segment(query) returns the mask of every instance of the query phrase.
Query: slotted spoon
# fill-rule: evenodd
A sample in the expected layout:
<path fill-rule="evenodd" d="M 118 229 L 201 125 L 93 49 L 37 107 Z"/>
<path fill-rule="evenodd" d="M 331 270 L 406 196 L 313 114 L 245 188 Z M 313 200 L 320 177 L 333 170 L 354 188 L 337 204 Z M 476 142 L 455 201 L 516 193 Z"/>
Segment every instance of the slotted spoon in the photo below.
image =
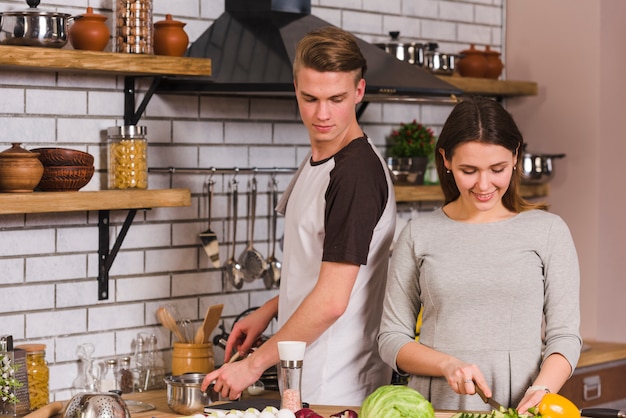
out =
<path fill-rule="evenodd" d="M 248 241 L 247 246 L 241 254 L 239 258 L 239 262 L 242 267 L 244 280 L 249 282 L 261 277 L 262 273 L 267 267 L 266 259 L 254 248 L 254 229 L 256 213 L 257 187 L 256 178 L 253 177 L 250 181 L 250 191 L 248 199 Z"/>

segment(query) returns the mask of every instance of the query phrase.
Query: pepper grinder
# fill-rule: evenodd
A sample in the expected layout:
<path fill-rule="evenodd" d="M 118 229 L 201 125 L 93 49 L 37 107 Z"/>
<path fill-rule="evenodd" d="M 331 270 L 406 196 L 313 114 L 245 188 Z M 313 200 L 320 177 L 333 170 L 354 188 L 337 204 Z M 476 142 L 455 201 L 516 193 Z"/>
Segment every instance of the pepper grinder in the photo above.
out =
<path fill-rule="evenodd" d="M 278 343 L 279 356 L 280 360 L 279 367 L 280 373 L 279 382 L 279 386 L 281 397 L 281 409 L 288 409 L 295 413 L 302 408 L 301 391 L 301 384 L 303 361 L 306 346 L 306 342 L 296 341 L 282 341 Z"/>

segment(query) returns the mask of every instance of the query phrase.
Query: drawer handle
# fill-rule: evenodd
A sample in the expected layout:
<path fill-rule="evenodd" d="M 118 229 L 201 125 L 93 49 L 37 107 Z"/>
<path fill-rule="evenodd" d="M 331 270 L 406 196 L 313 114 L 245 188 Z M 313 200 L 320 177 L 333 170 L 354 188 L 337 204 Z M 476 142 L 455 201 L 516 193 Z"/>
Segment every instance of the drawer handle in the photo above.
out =
<path fill-rule="evenodd" d="M 586 377 L 583 380 L 583 397 L 584 401 L 589 401 L 597 399 L 601 397 L 601 381 L 600 376 L 596 375 L 592 376 Z"/>

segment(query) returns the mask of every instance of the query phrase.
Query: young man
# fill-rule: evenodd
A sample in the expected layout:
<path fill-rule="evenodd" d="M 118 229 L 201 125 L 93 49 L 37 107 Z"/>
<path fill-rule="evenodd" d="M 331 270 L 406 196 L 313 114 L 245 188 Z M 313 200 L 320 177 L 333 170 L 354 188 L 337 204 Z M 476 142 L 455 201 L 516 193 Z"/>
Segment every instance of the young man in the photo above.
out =
<path fill-rule="evenodd" d="M 274 317 L 278 316 L 279 331 L 244 360 L 224 366 L 206 376 L 203 387 L 215 380 L 214 389 L 234 400 L 266 370 L 279 361 L 277 342 L 287 340 L 305 341 L 307 345 L 302 376 L 302 400 L 311 404 L 360 405 L 366 396 L 380 386 L 390 382 L 391 369 L 382 362 L 377 352 L 376 339 L 382 308 L 390 247 L 395 229 L 396 206 L 393 188 L 385 163 L 358 124 L 355 107 L 364 96 L 366 62 L 352 34 L 334 27 L 325 27 L 307 34 L 298 44 L 294 64 L 294 84 L 301 118 L 309 133 L 311 149 L 279 202 L 278 208 L 285 216 L 284 247 L 280 294 L 235 324 L 226 348 L 226 362 L 234 348 L 245 354 Z"/>

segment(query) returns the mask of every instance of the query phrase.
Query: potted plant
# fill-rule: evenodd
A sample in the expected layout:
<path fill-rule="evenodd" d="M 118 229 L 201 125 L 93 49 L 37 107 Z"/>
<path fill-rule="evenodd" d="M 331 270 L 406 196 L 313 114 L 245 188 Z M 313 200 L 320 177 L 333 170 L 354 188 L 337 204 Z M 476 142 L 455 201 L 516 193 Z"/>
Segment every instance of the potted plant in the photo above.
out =
<path fill-rule="evenodd" d="M 426 167 L 435 150 L 436 142 L 436 137 L 432 129 L 423 125 L 415 120 L 409 123 L 401 123 L 399 129 L 394 129 L 388 139 L 388 146 L 387 151 L 388 157 L 387 162 L 392 174 L 392 180 L 396 183 L 423 184 Z"/>

